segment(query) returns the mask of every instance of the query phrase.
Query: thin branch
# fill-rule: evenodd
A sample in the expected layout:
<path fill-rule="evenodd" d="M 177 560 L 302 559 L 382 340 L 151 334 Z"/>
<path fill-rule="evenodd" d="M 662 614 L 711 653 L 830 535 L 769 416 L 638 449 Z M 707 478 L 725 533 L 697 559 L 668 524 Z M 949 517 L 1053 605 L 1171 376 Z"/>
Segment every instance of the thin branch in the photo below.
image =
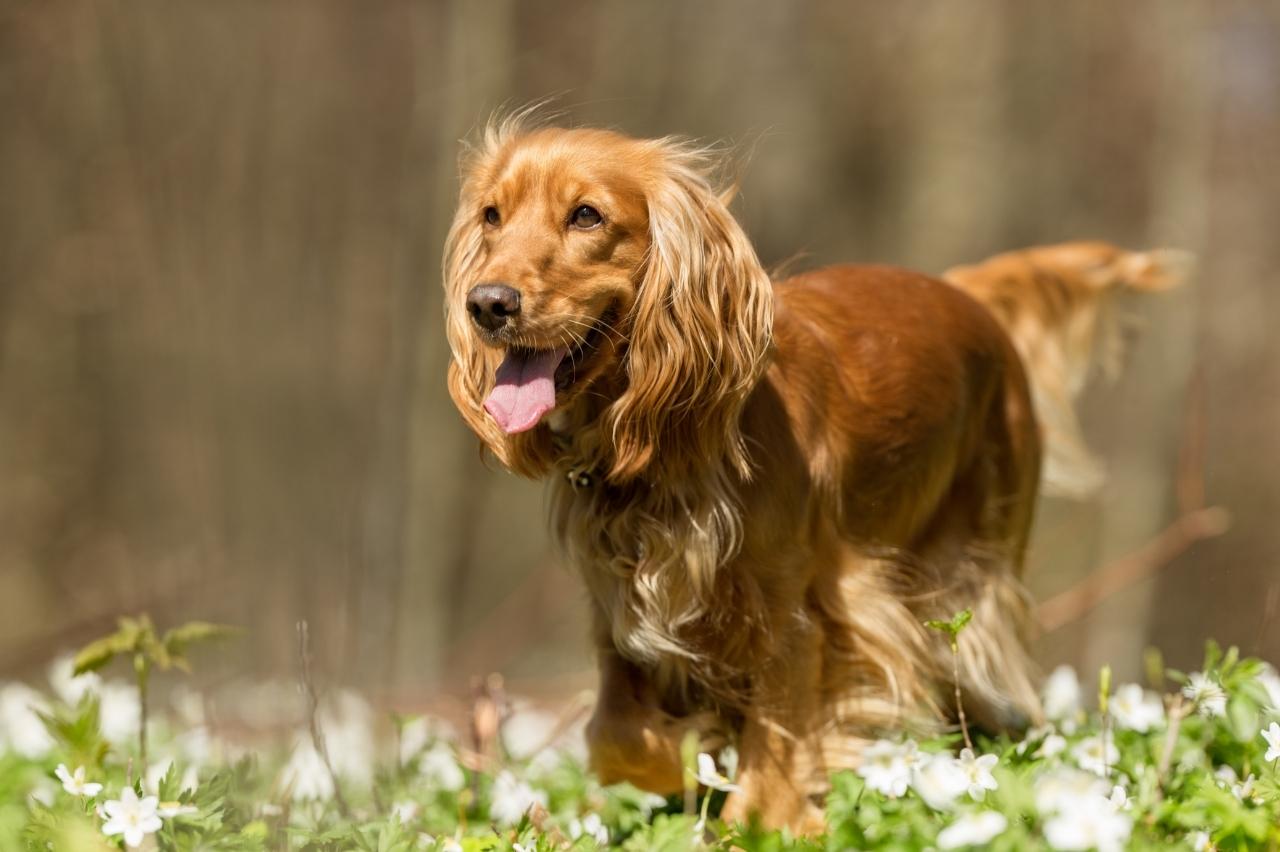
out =
<path fill-rule="evenodd" d="M 1191 511 L 1176 520 L 1137 550 L 1108 564 L 1069 589 L 1040 604 L 1037 613 L 1044 633 L 1052 632 L 1079 619 L 1097 605 L 1111 596 L 1158 572 L 1198 541 L 1222 535 L 1230 527 L 1230 514 L 1222 507 L 1209 507 Z"/>
<path fill-rule="evenodd" d="M 1158 794 L 1162 799 L 1167 782 L 1167 778 L 1182 721 L 1189 713 L 1193 705 L 1185 704 L 1182 694 L 1174 694 L 1168 701 L 1167 713 L 1168 721 L 1162 750 L 1157 772 L 1158 785 Z"/>
<path fill-rule="evenodd" d="M 1039 621 L 1044 632 L 1052 632 L 1079 619 L 1105 599 L 1155 574 L 1199 541 L 1220 536 L 1230 528 L 1230 514 L 1224 508 L 1205 505 L 1204 466 L 1206 424 L 1203 370 L 1198 364 L 1189 383 L 1174 487 L 1180 515 L 1140 548 L 1103 566 L 1072 587 L 1042 603 L 1038 608 Z"/>
<path fill-rule="evenodd" d="M 334 792 L 334 798 L 342 815 L 349 819 L 351 812 L 341 790 L 339 779 L 332 765 L 318 717 L 319 699 L 312 674 L 308 622 L 301 619 L 297 624 L 301 668 L 301 682 L 308 701 L 308 724 L 313 745 L 330 777 Z"/>

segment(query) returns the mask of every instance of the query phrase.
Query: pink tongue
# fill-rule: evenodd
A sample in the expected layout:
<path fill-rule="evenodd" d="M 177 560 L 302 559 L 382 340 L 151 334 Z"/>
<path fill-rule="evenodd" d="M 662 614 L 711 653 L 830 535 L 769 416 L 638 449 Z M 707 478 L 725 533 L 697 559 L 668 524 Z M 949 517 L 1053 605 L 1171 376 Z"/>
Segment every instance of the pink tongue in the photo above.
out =
<path fill-rule="evenodd" d="M 557 350 L 520 353 L 509 351 L 496 373 L 494 388 L 484 403 L 484 407 L 506 433 L 511 434 L 522 432 L 534 427 L 545 413 L 555 407 L 554 373 L 569 350 L 563 348 Z"/>

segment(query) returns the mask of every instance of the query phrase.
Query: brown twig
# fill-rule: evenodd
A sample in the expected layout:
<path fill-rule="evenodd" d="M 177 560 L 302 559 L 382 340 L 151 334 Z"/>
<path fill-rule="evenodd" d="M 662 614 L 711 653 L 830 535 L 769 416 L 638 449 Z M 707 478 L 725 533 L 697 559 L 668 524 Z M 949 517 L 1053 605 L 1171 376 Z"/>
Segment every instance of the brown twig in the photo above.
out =
<path fill-rule="evenodd" d="M 1162 799 L 1167 781 L 1167 776 L 1169 771 L 1181 724 L 1193 706 L 1185 703 L 1182 694 L 1175 694 L 1168 699 L 1167 711 L 1168 721 L 1160 759 L 1157 770 L 1158 788 L 1158 796 Z"/>
<path fill-rule="evenodd" d="M 1206 507 L 1184 514 L 1137 550 L 1108 564 L 1069 589 L 1039 604 L 1038 615 L 1044 633 L 1051 632 L 1077 620 L 1105 599 L 1154 574 L 1199 541 L 1221 535 L 1230 527 L 1230 514 L 1220 507 Z"/>
<path fill-rule="evenodd" d="M 1228 530 L 1231 521 L 1229 513 L 1221 507 L 1205 505 L 1204 464 L 1206 427 L 1203 370 L 1197 364 L 1189 384 L 1183 422 L 1183 434 L 1179 448 L 1175 487 L 1179 516 L 1140 548 L 1103 566 L 1072 587 L 1042 603 L 1038 608 L 1039 621 L 1044 632 L 1051 632 L 1077 620 L 1102 601 L 1142 580 L 1155 574 L 1199 541 L 1219 536 Z"/>
<path fill-rule="evenodd" d="M 313 745 L 330 777 L 334 792 L 334 799 L 342 815 L 349 819 L 351 812 L 342 793 L 339 779 L 333 767 L 318 717 L 319 699 L 312 674 L 309 641 L 309 629 L 307 620 L 300 620 L 297 625 L 301 666 L 301 682 L 308 701 L 308 724 Z"/>

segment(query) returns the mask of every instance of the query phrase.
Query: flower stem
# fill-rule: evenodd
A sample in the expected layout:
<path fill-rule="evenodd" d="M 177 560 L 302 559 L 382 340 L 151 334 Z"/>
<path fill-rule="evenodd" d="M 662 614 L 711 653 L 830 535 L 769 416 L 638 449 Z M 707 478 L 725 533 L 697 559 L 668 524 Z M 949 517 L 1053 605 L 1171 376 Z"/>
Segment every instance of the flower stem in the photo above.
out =
<path fill-rule="evenodd" d="M 135 675 L 139 702 L 139 726 L 138 730 L 139 750 L 139 756 L 141 767 L 141 776 L 145 778 L 148 763 L 147 738 L 147 726 L 148 718 L 147 699 L 150 662 L 145 655 L 139 653 L 134 656 Z"/>
<path fill-rule="evenodd" d="M 960 683 L 960 676 L 958 646 L 957 637 L 953 635 L 950 643 L 953 657 L 953 683 L 958 717 L 966 748 L 973 750 L 973 745 L 967 724 L 966 716 L 963 705 Z"/>

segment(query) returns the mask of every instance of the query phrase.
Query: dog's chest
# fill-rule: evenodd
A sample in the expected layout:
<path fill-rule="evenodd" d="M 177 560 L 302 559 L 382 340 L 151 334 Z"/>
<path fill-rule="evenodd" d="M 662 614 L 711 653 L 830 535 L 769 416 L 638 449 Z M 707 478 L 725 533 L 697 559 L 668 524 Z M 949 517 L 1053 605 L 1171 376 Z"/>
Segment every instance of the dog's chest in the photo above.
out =
<path fill-rule="evenodd" d="M 566 550 L 588 588 L 597 613 L 618 651 L 633 662 L 683 669 L 679 662 L 697 656 L 698 637 L 704 632 L 707 614 L 704 601 L 692 584 L 692 575 L 699 571 L 712 575 L 720 565 L 692 564 L 720 557 L 708 554 L 706 543 L 690 533 L 679 521 L 664 520 L 661 513 L 635 493 L 619 494 L 589 481 L 581 471 L 570 470 L 565 473 L 560 532 Z"/>
<path fill-rule="evenodd" d="M 667 695 L 688 696 L 718 692 L 730 681 L 740 683 L 751 659 L 757 659 L 769 641 L 767 619 L 759 607 L 763 598 L 750 571 L 740 570 L 735 534 L 736 512 L 730 514 L 727 504 L 676 500 L 655 491 L 621 494 L 596 487 L 574 487 L 565 475 L 559 529 L 565 548 L 588 588 L 594 606 L 597 628 L 623 657 L 643 667 Z"/>

